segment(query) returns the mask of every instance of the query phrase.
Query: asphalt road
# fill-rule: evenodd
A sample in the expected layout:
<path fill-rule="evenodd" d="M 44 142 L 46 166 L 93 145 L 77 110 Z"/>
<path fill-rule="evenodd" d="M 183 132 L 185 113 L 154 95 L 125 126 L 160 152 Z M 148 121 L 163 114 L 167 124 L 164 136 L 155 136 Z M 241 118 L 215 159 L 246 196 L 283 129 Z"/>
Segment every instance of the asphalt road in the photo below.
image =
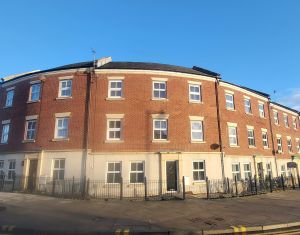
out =
<path fill-rule="evenodd" d="M 189 198 L 184 201 L 146 201 L 112 200 L 108 201 L 100 200 L 92 200 L 88 201 L 64 199 L 60 199 L 49 197 L 25 194 L 9 193 L 0 193 L 0 226 L 9 226 L 5 228 L 30 229 L 44 231 L 51 231 L 55 232 L 62 231 L 85 233 L 104 231 L 110 232 L 121 231 L 150 231 L 154 232 L 179 231 L 195 231 L 205 229 L 224 229 L 233 226 L 255 226 L 294 222 L 300 220 L 300 191 L 285 191 L 250 197 L 210 200 Z"/>

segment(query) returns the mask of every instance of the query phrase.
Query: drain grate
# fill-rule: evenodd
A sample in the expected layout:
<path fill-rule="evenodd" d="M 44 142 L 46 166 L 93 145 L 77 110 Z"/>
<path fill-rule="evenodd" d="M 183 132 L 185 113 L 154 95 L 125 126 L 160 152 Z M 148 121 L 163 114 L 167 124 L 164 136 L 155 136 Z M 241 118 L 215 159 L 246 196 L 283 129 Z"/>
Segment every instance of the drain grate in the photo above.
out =
<path fill-rule="evenodd" d="M 212 221 L 204 221 L 204 224 L 212 226 L 217 224 L 216 223 Z"/>

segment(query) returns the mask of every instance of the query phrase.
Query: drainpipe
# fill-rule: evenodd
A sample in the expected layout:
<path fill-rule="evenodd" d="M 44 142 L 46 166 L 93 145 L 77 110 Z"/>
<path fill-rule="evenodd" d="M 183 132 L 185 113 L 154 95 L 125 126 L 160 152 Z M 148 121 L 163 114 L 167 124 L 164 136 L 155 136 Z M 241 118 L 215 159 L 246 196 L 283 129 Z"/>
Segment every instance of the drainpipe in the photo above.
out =
<path fill-rule="evenodd" d="M 216 100 L 217 114 L 218 132 L 219 142 L 219 146 L 221 154 L 221 162 L 222 178 L 224 181 L 225 177 L 224 161 L 225 153 L 223 151 L 222 135 L 221 128 L 220 112 L 219 97 L 218 87 L 220 78 L 219 76 L 216 78 L 215 87 Z"/>
<path fill-rule="evenodd" d="M 95 68 L 94 67 L 87 71 L 86 94 L 86 96 L 84 122 L 84 126 L 83 145 L 83 149 L 82 168 L 82 179 L 85 180 L 86 180 L 87 174 L 87 163 L 88 159 L 89 143 L 89 128 L 90 110 L 91 90 L 91 85 L 93 77 L 95 72 Z"/>
<path fill-rule="evenodd" d="M 278 173 L 277 158 L 275 153 L 275 149 L 274 138 L 273 134 L 272 121 L 270 111 L 271 111 L 270 108 L 270 96 L 268 99 L 268 113 L 269 119 L 270 131 L 271 135 L 272 149 L 272 154 L 274 157 L 275 162 L 276 174 L 278 178 Z"/>

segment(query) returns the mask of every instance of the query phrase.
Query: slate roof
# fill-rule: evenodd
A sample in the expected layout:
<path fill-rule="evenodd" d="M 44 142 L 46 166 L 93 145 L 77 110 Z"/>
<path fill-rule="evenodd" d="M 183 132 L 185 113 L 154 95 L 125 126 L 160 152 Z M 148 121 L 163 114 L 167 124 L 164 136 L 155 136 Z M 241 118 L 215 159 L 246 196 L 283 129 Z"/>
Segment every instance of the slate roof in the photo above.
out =
<path fill-rule="evenodd" d="M 276 102 L 270 102 L 273 104 L 283 108 L 291 111 L 296 113 L 300 114 L 300 112 L 297 110 L 291 108 L 283 105 Z"/>

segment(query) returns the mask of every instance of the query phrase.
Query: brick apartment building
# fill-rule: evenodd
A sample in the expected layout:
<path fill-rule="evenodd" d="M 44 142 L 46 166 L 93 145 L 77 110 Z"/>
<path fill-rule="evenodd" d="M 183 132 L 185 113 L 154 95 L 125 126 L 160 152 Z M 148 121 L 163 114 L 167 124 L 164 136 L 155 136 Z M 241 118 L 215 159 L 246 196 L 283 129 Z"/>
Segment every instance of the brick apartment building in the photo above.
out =
<path fill-rule="evenodd" d="M 0 173 L 10 180 L 16 175 L 35 177 L 49 177 L 57 180 L 75 177 L 103 180 L 107 183 L 119 183 L 121 177 L 133 183 L 142 182 L 145 175 L 148 179 L 166 181 L 168 189 L 177 190 L 177 182 L 184 176 L 191 189 L 204 182 L 206 177 L 213 179 L 231 178 L 236 176 L 240 180 L 255 176 L 262 177 L 269 174 L 276 176 L 283 174 L 297 173 L 299 163 L 300 143 L 299 112 L 290 108 L 270 101 L 269 95 L 255 90 L 222 81 L 219 74 L 198 67 L 188 68 L 154 63 L 112 62 L 109 57 L 95 61 L 73 64 L 42 71 L 36 71 L 4 78 L 1 84 L 0 109 L 1 124 L 0 165 Z"/>

